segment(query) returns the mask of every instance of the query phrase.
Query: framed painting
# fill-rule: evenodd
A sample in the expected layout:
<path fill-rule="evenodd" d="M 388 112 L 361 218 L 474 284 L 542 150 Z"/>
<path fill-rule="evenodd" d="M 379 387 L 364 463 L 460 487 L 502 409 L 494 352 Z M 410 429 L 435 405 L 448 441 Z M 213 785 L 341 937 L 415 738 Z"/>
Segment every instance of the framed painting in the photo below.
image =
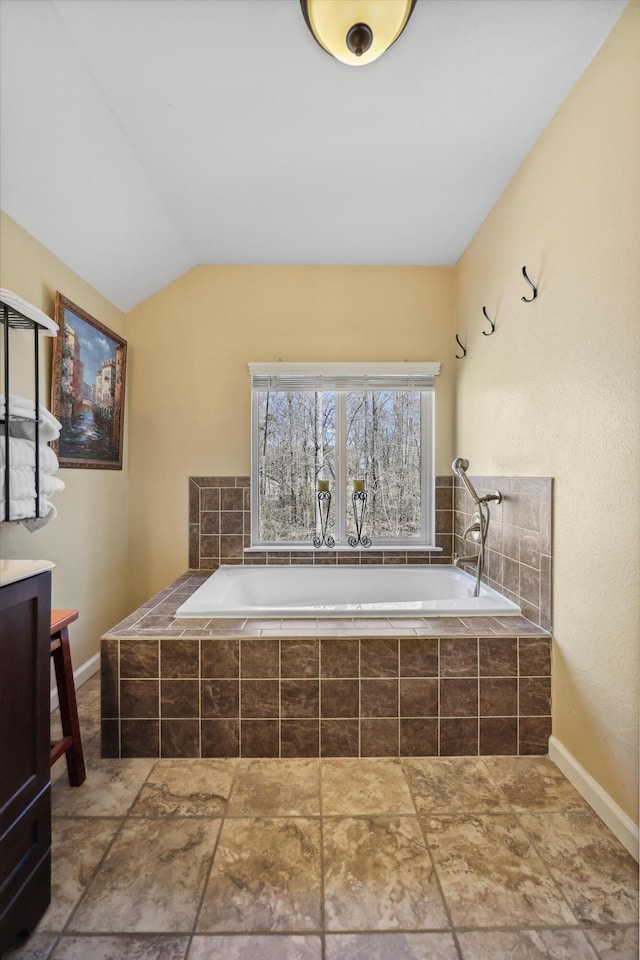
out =
<path fill-rule="evenodd" d="M 52 376 L 52 411 L 62 424 L 60 437 L 52 446 L 57 454 L 61 468 L 122 469 L 126 358 L 127 342 L 58 292 L 56 296 L 55 317 L 59 330 L 54 344 Z"/>

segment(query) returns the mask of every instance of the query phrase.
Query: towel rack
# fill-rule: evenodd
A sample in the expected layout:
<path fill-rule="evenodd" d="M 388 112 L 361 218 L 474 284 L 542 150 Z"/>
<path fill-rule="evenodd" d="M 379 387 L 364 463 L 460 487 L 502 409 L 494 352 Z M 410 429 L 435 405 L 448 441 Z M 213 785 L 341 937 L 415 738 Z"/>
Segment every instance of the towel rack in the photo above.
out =
<path fill-rule="evenodd" d="M 5 521 L 11 522 L 11 503 L 10 488 L 11 484 L 10 441 L 11 423 L 26 419 L 11 413 L 10 404 L 10 330 L 24 330 L 33 332 L 34 403 L 35 407 L 34 433 L 35 473 L 35 510 L 34 519 L 40 517 L 40 479 L 39 434 L 39 335 L 42 325 L 36 320 L 26 316 L 14 306 L 0 299 L 0 322 L 3 327 L 2 337 L 5 404 L 4 417 L 0 418 L 0 423 L 5 423 L 4 436 L 5 453 L 4 512 Z"/>

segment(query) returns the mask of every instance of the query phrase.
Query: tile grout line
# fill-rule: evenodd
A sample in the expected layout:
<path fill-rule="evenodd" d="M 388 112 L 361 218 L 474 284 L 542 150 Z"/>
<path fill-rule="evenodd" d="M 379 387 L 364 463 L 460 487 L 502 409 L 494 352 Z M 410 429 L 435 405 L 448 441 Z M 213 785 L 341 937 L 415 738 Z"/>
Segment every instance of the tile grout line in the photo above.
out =
<path fill-rule="evenodd" d="M 520 640 L 519 636 L 516 640 L 516 750 L 517 756 L 521 756 L 521 740 L 520 736 L 521 732 L 520 727 Z"/>
<path fill-rule="evenodd" d="M 242 659 L 243 645 L 242 638 L 238 638 L 238 643 L 238 757 L 242 759 L 243 753 L 243 692 Z"/>
<path fill-rule="evenodd" d="M 357 720 L 358 726 L 358 750 L 357 754 L 358 758 L 362 758 L 362 692 L 361 688 L 362 660 L 362 638 L 359 636 L 358 641 L 358 716 Z"/>
<path fill-rule="evenodd" d="M 479 642 L 479 638 L 475 637 L 475 668 L 477 683 L 476 695 L 477 699 L 477 717 L 476 740 L 476 756 L 481 756 L 481 723 L 480 719 L 481 715 L 480 684 Z"/>
<path fill-rule="evenodd" d="M 202 702 L 203 680 L 202 675 L 202 641 L 199 637 L 197 640 L 198 696 L 198 757 L 203 759 L 203 740 L 202 735 L 203 731 Z"/>
<path fill-rule="evenodd" d="M 437 674 L 436 678 L 437 684 L 437 756 L 441 757 L 442 747 L 441 722 L 442 717 L 441 706 L 441 638 L 436 638 Z"/>
<path fill-rule="evenodd" d="M 516 820 L 520 828 L 523 832 L 539 860 L 558 891 L 562 899 L 568 907 L 571 913 L 576 919 L 577 926 L 585 933 L 591 921 L 583 921 L 579 916 L 577 911 L 569 900 L 564 891 L 563 885 L 556 878 L 550 866 L 540 851 L 534 837 L 529 832 L 521 821 L 522 811 L 513 808 Z M 549 815 L 553 811 L 527 811 L 530 816 L 539 816 L 544 817 Z M 559 813 L 566 813 L 571 811 L 564 810 Z"/>
<path fill-rule="evenodd" d="M 415 803 L 415 798 L 410 779 L 407 775 L 404 760 L 401 759 L 401 766 L 415 813 L 416 820 L 425 844 L 425 849 L 430 861 L 433 873 L 442 902 L 445 913 L 454 944 L 459 960 L 464 960 L 462 952 L 453 922 L 451 911 L 443 889 L 432 852 L 429 845 L 428 834 L 423 825 L 422 820 Z"/>
<path fill-rule="evenodd" d="M 85 899 L 96 878 L 98 873 L 102 868 L 117 839 L 123 831 L 126 824 L 129 820 L 131 812 L 159 759 L 150 757 L 154 762 L 140 786 L 134 798 L 129 805 L 123 817 L 106 817 L 100 819 L 111 819 L 120 821 L 110 840 L 84 888 L 75 902 L 59 934 L 59 938 L 69 932 L 69 926 Z M 82 933 L 71 930 L 70 932 L 82 935 Z M 68 819 L 83 819 L 78 817 Z"/>
<path fill-rule="evenodd" d="M 507 930 L 505 931 L 538 929 L 541 930 L 552 930 L 556 929 L 579 930 L 581 935 L 585 938 L 594 951 L 595 956 L 600 956 L 598 952 L 593 945 L 589 937 L 587 928 L 579 922 L 575 924 L 566 923 L 546 924 L 533 923 L 531 924 L 517 924 L 513 926 L 503 925 L 499 927 L 464 927 L 458 928 L 458 930 L 471 931 L 475 930 L 482 931 L 486 931 Z M 528 833 L 525 829 L 520 820 L 519 815 L 522 811 L 517 811 L 514 805 L 505 794 L 492 771 L 491 767 L 487 765 L 484 758 L 480 758 L 481 765 L 502 796 L 505 797 L 508 809 L 510 810 L 529 841 L 532 845 L 538 857 L 542 862 L 546 871 L 550 876 L 555 886 L 559 888 L 559 884 L 555 879 L 552 871 L 538 852 L 535 844 L 530 838 Z M 152 763 L 150 771 L 147 774 L 135 798 L 131 803 L 127 814 L 124 819 L 129 819 L 130 813 L 134 806 L 144 786 L 148 781 L 149 777 L 158 764 Z M 631 923 L 615 923 L 611 922 L 608 926 L 625 929 L 635 928 L 635 925 Z M 375 933 L 373 934 L 399 932 L 397 931 L 382 931 L 378 930 L 366 931 L 361 931 L 345 930 L 346 933 Z M 52 934 L 54 942 L 49 948 L 49 950 L 54 949 L 59 942 L 60 938 L 63 934 L 61 932 Z M 222 822 L 219 831 L 210 866 L 212 867 L 223 824 Z M 414 793 L 409 783 L 408 788 L 415 811 L 415 802 Z M 451 930 L 442 932 L 451 932 L 456 943 L 458 943 L 456 935 L 457 930 L 451 925 Z M 323 930 L 321 934 L 321 940 L 324 950 L 324 939 L 326 931 L 324 920 L 323 922 Z M 233 782 L 234 784 L 237 777 L 240 764 L 236 762 Z M 75 913 L 82 898 L 81 896 L 74 906 L 70 915 L 71 916 Z M 86 933 L 76 935 L 89 939 L 97 934 Z M 401 761 L 401 766 L 405 778 L 408 782 L 407 772 L 405 768 L 405 764 Z M 124 825 L 124 822 L 113 837 L 111 846 L 116 839 Z M 433 861 L 427 837 L 425 841 L 431 860 Z M 221 819 L 224 821 L 227 816 L 228 804 Z M 571 914 L 575 916 L 575 912 L 568 901 L 567 901 Z M 92 885 L 95 879 L 95 872 L 87 888 Z M 97 732 L 91 739 L 91 743 L 98 738 Z M 437 869 L 434 864 L 436 879 L 439 880 Z M 322 882 L 324 882 L 324 863 L 322 869 Z M 323 812 L 321 807 L 321 826 L 324 816 Z M 416 932 L 416 928 L 409 928 L 408 932 Z M 443 902 L 447 907 L 448 905 L 443 893 Z M 557 811 L 561 813 L 567 812 L 566 808 Z M 207 880 L 206 880 L 202 891 L 206 891 Z M 96 869 L 96 871 L 102 867 L 102 860 Z M 363 819 L 370 819 L 370 817 L 363 814 Z M 548 815 L 551 811 L 545 809 L 544 813 Z M 126 934 L 112 934 L 116 936 L 126 936 Z M 229 792 L 229 796 L 231 796 L 233 789 L 233 785 Z M 107 856 L 108 850 L 106 850 L 102 859 Z M 319 766 L 322 772 L 322 764 L 320 761 Z M 308 931 L 299 931 L 302 935 Z M 433 930 L 428 930 L 424 932 L 433 932 Z M 498 815 L 503 815 L 500 810 Z M 406 817 L 414 815 L 406 814 Z M 243 931 L 237 931 L 239 935 Z M 336 933 L 341 931 L 331 931 Z M 386 816 L 392 816 L 390 813 Z M 86 895 L 86 889 L 83 895 Z M 564 897 L 565 901 L 568 899 Z M 165 934 L 168 936 L 172 934 Z"/>
<path fill-rule="evenodd" d="M 576 925 L 585 933 L 586 927 L 569 901 L 560 882 L 556 879 L 551 869 L 540 852 L 534 838 L 530 834 L 524 825 L 521 819 L 522 812 L 511 802 L 492 773 L 491 769 L 485 764 L 483 764 L 489 775 L 505 798 L 519 827 L 524 834 L 547 874 L 558 891 L 562 899 L 568 907 L 571 913 L 576 919 Z M 541 815 L 548 814 L 553 811 L 537 811 Z M 535 815 L 536 811 L 526 811 L 531 815 Z M 589 938 L 587 938 L 589 943 L 593 946 Z"/>
<path fill-rule="evenodd" d="M 325 818 L 323 804 L 323 766 L 322 759 L 318 758 L 318 789 L 320 832 L 320 900 L 321 922 L 321 960 L 326 960 L 326 911 L 325 888 L 325 855 L 324 832 L 324 822 Z"/>
<path fill-rule="evenodd" d="M 231 784 L 229 788 L 229 794 L 224 809 L 220 818 L 220 825 L 214 846 L 210 862 L 198 901 L 190 934 L 185 959 L 189 955 L 194 937 L 196 934 L 202 908 L 213 869 L 214 864 L 227 816 L 229 804 L 235 788 L 237 779 L 239 775 L 241 761 L 238 757 L 238 761 L 234 763 L 234 771 Z M 217 818 L 206 818 L 211 820 Z"/>

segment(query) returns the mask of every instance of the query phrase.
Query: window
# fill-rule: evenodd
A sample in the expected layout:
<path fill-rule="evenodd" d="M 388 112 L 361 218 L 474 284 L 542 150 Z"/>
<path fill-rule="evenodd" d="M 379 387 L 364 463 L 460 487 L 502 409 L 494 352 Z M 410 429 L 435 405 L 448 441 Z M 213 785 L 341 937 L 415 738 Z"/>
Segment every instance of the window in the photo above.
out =
<path fill-rule="evenodd" d="M 317 497 L 318 481 L 328 482 L 331 500 L 328 528 L 338 547 L 348 548 L 348 537 L 356 533 L 351 494 L 357 481 L 364 485 L 367 496 L 363 533 L 370 537 L 375 548 L 430 546 L 434 543 L 433 520 L 434 503 L 433 446 L 434 385 L 439 363 L 401 364 L 280 364 L 250 364 L 252 387 L 252 546 L 264 549 L 308 547 L 319 532 L 320 520 Z"/>

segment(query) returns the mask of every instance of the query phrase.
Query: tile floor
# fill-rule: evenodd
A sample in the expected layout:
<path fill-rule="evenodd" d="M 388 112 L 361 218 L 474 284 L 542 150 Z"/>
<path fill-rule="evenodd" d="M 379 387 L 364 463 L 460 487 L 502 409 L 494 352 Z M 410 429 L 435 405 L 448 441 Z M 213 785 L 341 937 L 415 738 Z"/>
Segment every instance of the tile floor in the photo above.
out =
<path fill-rule="evenodd" d="M 535 757 L 319 760 L 100 760 L 98 682 L 93 678 L 78 693 L 88 773 L 84 786 L 69 788 L 63 759 L 53 772 L 53 896 L 50 908 L 31 938 L 11 955 L 12 960 L 384 960 L 635 960 L 638 956 L 638 866 L 548 759 Z"/>

